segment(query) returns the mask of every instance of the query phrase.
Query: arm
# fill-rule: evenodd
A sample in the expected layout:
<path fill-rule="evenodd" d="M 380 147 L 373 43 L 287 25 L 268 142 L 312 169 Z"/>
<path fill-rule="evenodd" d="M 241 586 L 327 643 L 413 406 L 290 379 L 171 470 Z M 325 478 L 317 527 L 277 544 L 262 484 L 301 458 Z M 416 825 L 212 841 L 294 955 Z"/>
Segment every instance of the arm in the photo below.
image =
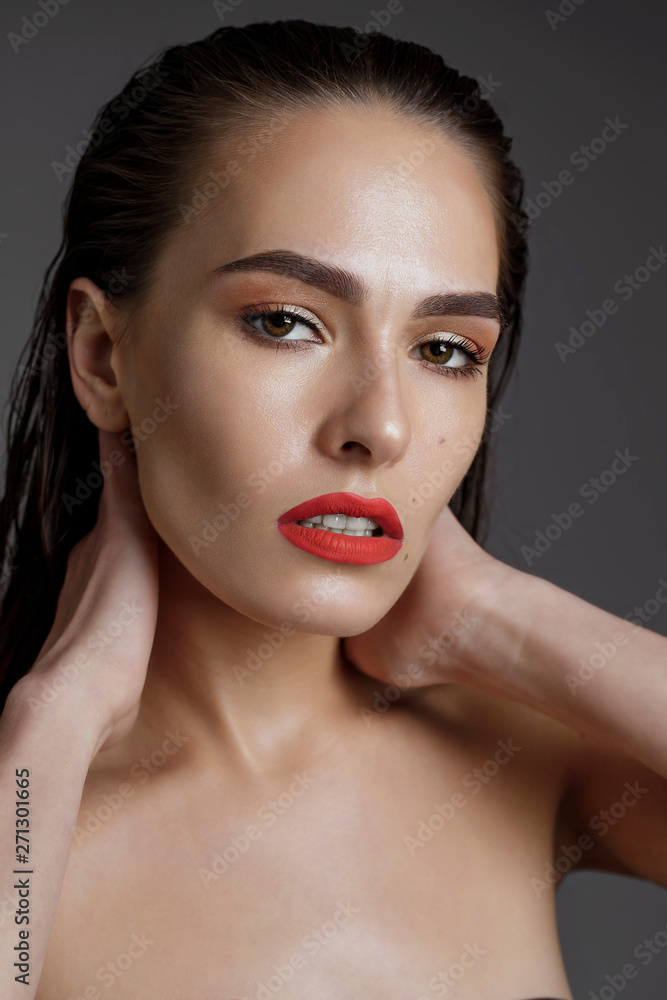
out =
<path fill-rule="evenodd" d="M 10 692 L 0 723 L 0 996 L 9 1000 L 34 998 L 54 923 L 87 771 L 100 738 L 89 723 L 90 711 L 82 711 L 66 693 L 36 711 L 31 706 L 31 699 L 39 700 L 38 683 L 27 674 Z"/>
<path fill-rule="evenodd" d="M 572 767 L 561 809 L 569 833 L 564 844 L 584 846 L 573 868 L 594 868 L 647 878 L 667 888 L 667 638 L 606 612 L 547 581 L 511 568 L 503 577 L 503 583 L 487 589 L 473 614 L 482 625 L 477 642 L 470 643 L 469 683 L 484 690 L 507 695 L 579 731 L 580 739 L 573 744 Z"/>
<path fill-rule="evenodd" d="M 596 848 L 584 852 L 582 864 L 637 874 L 667 886 L 667 865 L 664 847 L 667 837 L 667 639 L 604 611 L 549 582 L 503 564 L 478 546 L 448 510 L 444 508 L 433 530 L 430 543 L 410 583 L 391 610 L 368 631 L 343 640 L 344 656 L 371 676 L 401 687 L 454 684 L 471 687 L 522 703 L 565 725 L 569 777 L 561 804 L 561 818 L 573 844 L 580 834 L 595 834 Z M 615 813 L 608 824 L 602 813 L 612 807 Z M 625 782 L 638 789 L 634 800 Z"/>
<path fill-rule="evenodd" d="M 475 688 L 525 704 L 582 733 L 601 741 L 608 749 L 634 758 L 667 779 L 667 638 L 611 614 L 545 580 L 509 566 L 482 550 L 445 506 L 437 520 L 427 548 L 407 588 L 387 614 L 367 632 L 344 639 L 344 652 L 355 666 L 373 676 L 405 687 L 452 683 Z"/>
<path fill-rule="evenodd" d="M 662 776 L 667 778 L 667 638 L 604 611 L 542 578 L 505 566 L 496 583 L 479 589 L 469 614 L 477 624 L 464 633 L 461 651 L 464 684 L 517 700 L 542 712 L 572 728 L 606 741 L 610 748 L 641 762 Z"/>
<path fill-rule="evenodd" d="M 0 722 L 0 997 L 34 999 L 54 923 L 85 781 L 93 756 L 112 747 L 131 731 L 138 714 L 158 613 L 157 537 L 141 502 L 136 467 L 119 434 L 99 430 L 100 460 L 112 469 L 112 447 L 118 445 L 112 473 L 105 479 L 95 527 L 69 551 L 66 574 L 57 602 L 54 622 L 32 669 L 11 689 Z M 13 964 L 27 942 L 29 972 L 24 980 L 16 979 L 25 970 Z M 17 923 L 29 902 L 29 922 Z M 27 860 L 17 859 L 17 843 L 31 850 L 21 852 Z M 100 633 L 112 642 L 100 642 Z"/>

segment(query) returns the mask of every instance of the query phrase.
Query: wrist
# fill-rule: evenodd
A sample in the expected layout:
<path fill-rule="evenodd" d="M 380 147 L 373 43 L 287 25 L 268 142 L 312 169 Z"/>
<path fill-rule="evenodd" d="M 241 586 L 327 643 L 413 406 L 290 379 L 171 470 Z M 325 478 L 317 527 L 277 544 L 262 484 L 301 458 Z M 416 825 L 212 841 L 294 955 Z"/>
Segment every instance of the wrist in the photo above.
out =
<path fill-rule="evenodd" d="M 472 678 L 481 689 L 496 692 L 501 689 L 506 692 L 508 684 L 521 661 L 521 653 L 529 621 L 524 612 L 526 587 L 540 581 L 492 557 L 479 564 L 468 589 L 469 595 L 464 614 L 470 625 L 462 637 L 460 648 L 461 668 L 468 684 Z"/>
<path fill-rule="evenodd" d="M 65 735 L 72 753 L 77 753 L 89 763 L 95 756 L 104 728 L 91 703 L 79 686 L 74 683 L 65 683 L 67 676 L 65 669 L 59 671 L 57 663 L 52 671 L 33 674 L 32 670 L 18 681 L 9 692 L 2 715 L 3 723 L 24 732 L 35 730 L 44 735 L 46 730 L 55 730 Z"/>

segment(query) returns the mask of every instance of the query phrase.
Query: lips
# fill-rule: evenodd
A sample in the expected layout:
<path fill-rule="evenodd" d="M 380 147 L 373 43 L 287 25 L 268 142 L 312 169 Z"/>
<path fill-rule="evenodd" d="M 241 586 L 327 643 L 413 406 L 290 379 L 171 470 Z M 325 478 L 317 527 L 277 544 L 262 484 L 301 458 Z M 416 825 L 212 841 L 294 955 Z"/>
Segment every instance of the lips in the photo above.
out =
<path fill-rule="evenodd" d="M 281 525 L 325 514 L 341 513 L 349 516 L 371 518 L 379 525 L 386 536 L 399 541 L 403 541 L 403 531 L 400 519 L 396 511 L 388 501 L 380 498 L 366 499 L 356 494 L 344 492 L 326 494 L 313 498 L 290 509 L 279 518 L 277 523 Z"/>
<path fill-rule="evenodd" d="M 395 557 L 402 547 L 403 537 L 402 525 L 395 509 L 386 500 L 380 499 L 367 500 L 353 493 L 331 493 L 309 500 L 290 509 L 277 520 L 276 525 L 281 535 L 295 547 L 311 554 L 330 561 L 360 565 L 370 565 L 388 561 Z M 352 517 L 363 517 L 372 518 L 382 530 L 383 534 L 378 536 L 352 536 L 294 523 L 320 515 L 336 513 L 345 514 Z"/>

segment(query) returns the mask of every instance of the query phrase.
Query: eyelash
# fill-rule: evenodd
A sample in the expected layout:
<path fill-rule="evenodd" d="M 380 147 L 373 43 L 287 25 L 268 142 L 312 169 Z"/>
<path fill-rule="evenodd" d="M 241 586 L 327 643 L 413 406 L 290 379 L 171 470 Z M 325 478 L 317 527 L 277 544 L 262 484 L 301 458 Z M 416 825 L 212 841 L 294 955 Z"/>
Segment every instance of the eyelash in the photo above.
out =
<path fill-rule="evenodd" d="M 251 325 L 253 321 L 263 317 L 280 315 L 298 321 L 316 332 L 322 332 L 316 324 L 292 307 L 284 305 L 261 305 L 243 309 L 239 318 L 248 328 L 244 329 L 244 336 L 268 344 L 274 344 L 277 349 L 285 348 L 300 350 L 313 341 L 277 339 Z M 456 340 L 437 337 L 421 342 L 418 346 L 428 343 L 444 343 L 460 350 L 472 360 L 470 365 L 452 368 L 431 362 L 424 358 L 420 359 L 424 365 L 440 374 L 446 374 L 455 378 L 481 376 L 481 368 L 489 358 L 491 352 L 485 352 L 468 340 L 463 344 Z"/>

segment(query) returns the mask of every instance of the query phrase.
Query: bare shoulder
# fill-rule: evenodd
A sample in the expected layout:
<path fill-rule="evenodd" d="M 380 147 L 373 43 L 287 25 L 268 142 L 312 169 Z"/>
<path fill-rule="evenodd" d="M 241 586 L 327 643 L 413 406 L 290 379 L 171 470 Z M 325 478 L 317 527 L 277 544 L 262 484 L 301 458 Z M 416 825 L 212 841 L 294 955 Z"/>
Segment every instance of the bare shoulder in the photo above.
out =
<path fill-rule="evenodd" d="M 456 685 L 436 685 L 411 691 L 407 695 L 416 709 L 448 726 L 472 727 L 487 747 L 510 734 L 516 745 L 521 746 L 521 770 L 537 794 L 546 792 L 553 806 L 555 844 L 572 848 L 578 860 L 568 862 L 568 870 L 594 869 L 645 878 L 667 888 L 667 862 L 664 847 L 667 830 L 667 780 L 631 756 L 614 750 L 606 740 L 565 725 L 519 702 Z"/>
<path fill-rule="evenodd" d="M 566 842 L 578 833 L 576 820 L 569 806 L 571 789 L 576 785 L 586 742 L 579 732 L 518 701 L 459 685 L 443 684 L 411 689 L 405 695 L 414 711 L 451 731 L 455 731 L 468 749 L 471 765 L 495 774 L 496 764 L 511 758 L 512 767 L 501 769 L 507 780 L 506 793 L 513 802 L 523 802 L 521 814 L 525 823 L 531 822 L 538 828 L 544 820 L 552 824 L 554 843 Z"/>
<path fill-rule="evenodd" d="M 535 758 L 548 758 L 551 763 L 569 772 L 576 764 L 585 744 L 582 734 L 545 714 L 510 697 L 503 697 L 461 685 L 439 684 L 406 690 L 404 697 L 416 711 L 425 713 L 447 725 L 468 729 L 479 734 L 481 739 L 496 740 L 499 735 L 511 732 L 521 739 Z"/>

